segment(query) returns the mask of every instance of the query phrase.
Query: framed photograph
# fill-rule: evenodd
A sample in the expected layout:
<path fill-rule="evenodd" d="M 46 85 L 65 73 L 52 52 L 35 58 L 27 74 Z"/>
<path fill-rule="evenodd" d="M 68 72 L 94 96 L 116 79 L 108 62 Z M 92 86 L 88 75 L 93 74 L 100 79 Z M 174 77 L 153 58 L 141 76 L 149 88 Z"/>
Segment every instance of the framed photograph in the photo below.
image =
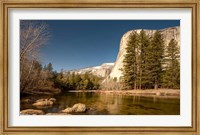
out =
<path fill-rule="evenodd" d="M 66 132 L 95 134 L 123 133 L 127 132 L 136 133 L 150 133 L 164 134 L 165 132 L 171 134 L 199 134 L 199 82 L 198 78 L 199 48 L 199 29 L 198 25 L 199 5 L 199 0 L 185 1 L 186 0 L 147 1 L 101 1 L 97 0 L 93 1 L 66 1 L 62 0 L 58 1 L 45 0 L 37 1 L 31 0 L 26 2 L 18 0 L 18 1 L 6 0 L 8 1 L 1 1 L 2 14 L 1 49 L 1 87 L 1 116 L 2 128 L 1 132 L 6 134 L 13 133 L 17 134 L 30 132 L 49 134 L 49 132 L 59 133 Z"/>

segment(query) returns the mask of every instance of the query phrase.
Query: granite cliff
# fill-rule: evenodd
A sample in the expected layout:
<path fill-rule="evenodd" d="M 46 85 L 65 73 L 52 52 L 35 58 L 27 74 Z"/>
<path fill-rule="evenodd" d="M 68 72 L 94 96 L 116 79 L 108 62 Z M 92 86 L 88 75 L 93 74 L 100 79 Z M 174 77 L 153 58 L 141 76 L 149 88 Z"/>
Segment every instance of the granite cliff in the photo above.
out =
<path fill-rule="evenodd" d="M 126 48 L 125 50 L 127 43 L 128 39 L 131 33 L 131 32 L 136 31 L 138 33 L 140 33 L 141 29 L 137 29 L 139 30 L 131 30 L 127 32 L 122 36 L 120 44 L 119 51 L 116 61 L 112 70 L 109 76 L 107 77 L 110 78 L 115 78 L 119 79 L 120 76 L 122 76 L 122 71 L 120 70 L 123 66 L 123 60 L 126 53 Z M 180 46 L 180 27 L 178 26 L 176 27 L 172 27 L 164 29 L 159 30 L 163 36 L 165 43 L 164 43 L 165 45 L 165 49 L 166 47 L 170 41 L 170 40 L 174 38 L 178 43 L 178 46 Z M 156 31 L 157 30 L 146 30 L 145 28 L 144 32 L 145 31 L 147 35 L 151 37 Z"/>
<path fill-rule="evenodd" d="M 136 29 L 138 30 L 131 30 L 125 33 L 122 37 L 120 42 L 118 55 L 116 60 L 115 63 L 105 63 L 99 66 L 90 67 L 82 69 L 77 70 L 65 71 L 69 73 L 83 74 L 87 72 L 87 73 L 91 73 L 98 76 L 107 78 L 105 79 L 115 78 L 119 79 L 122 75 L 122 71 L 120 70 L 123 66 L 123 60 L 126 53 L 126 49 L 127 42 L 131 33 L 134 31 L 135 31 L 138 33 L 140 33 L 141 29 Z M 180 27 L 178 26 L 176 27 L 172 27 L 164 29 L 159 30 L 163 36 L 165 43 L 165 48 L 166 48 L 171 39 L 175 39 L 178 43 L 179 48 L 180 46 Z M 144 29 L 144 30 L 149 37 L 152 37 L 156 30 L 150 30 Z"/>

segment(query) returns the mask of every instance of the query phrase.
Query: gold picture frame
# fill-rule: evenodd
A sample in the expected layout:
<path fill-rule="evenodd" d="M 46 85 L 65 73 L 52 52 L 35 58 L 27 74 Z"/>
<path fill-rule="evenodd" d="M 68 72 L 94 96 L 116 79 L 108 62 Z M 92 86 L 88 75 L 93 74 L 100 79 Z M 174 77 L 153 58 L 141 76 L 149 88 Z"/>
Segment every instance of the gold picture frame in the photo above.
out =
<path fill-rule="evenodd" d="M 27 1 L 23 0 L 3 0 L 0 2 L 1 6 L 1 35 L 0 58 L 0 78 L 1 82 L 0 83 L 1 92 L 0 97 L 1 101 L 0 103 L 1 107 L 0 111 L 1 115 L 1 133 L 7 134 L 11 133 L 20 134 L 24 133 L 29 134 L 41 133 L 44 134 L 49 134 L 50 131 L 53 134 L 62 134 L 66 133 L 70 134 L 74 133 L 81 134 L 87 133 L 88 134 L 104 134 L 121 133 L 125 133 L 146 134 L 187 134 L 196 135 L 200 134 L 200 120 L 199 116 L 200 102 L 200 81 L 199 77 L 200 51 L 200 44 L 199 31 L 200 33 L 199 22 L 199 0 L 161 0 L 128 0 L 124 1 L 120 0 L 65 0 L 31 0 Z M 190 127 L 41 127 L 9 127 L 8 124 L 9 119 L 8 114 L 8 105 L 9 101 L 8 92 L 8 56 L 8 48 L 9 40 L 8 34 L 9 30 L 8 25 L 8 10 L 11 8 L 61 8 L 118 8 L 192 8 L 192 71 L 192 126 Z"/>

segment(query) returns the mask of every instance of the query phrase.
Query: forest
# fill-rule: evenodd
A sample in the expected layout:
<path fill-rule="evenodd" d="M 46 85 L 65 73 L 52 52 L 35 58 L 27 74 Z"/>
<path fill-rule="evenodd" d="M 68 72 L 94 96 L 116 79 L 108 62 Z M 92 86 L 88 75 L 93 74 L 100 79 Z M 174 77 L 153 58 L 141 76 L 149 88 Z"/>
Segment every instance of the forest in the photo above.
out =
<path fill-rule="evenodd" d="M 148 36 L 143 29 L 139 34 L 134 31 L 135 32 L 132 32 L 129 38 L 126 49 L 126 54 L 124 59 L 123 62 L 124 65 L 122 69 L 123 75 L 121 80 L 124 84 L 124 88 L 127 89 L 151 89 L 166 88 L 179 89 L 180 87 L 180 55 L 179 48 L 175 39 L 171 39 L 166 48 L 164 44 L 164 39 L 162 35 L 159 31 L 156 31 L 152 37 Z"/>
<path fill-rule="evenodd" d="M 46 65 L 42 66 L 40 59 L 40 50 L 43 46 L 48 44 L 48 40 L 52 37 L 48 25 L 42 22 L 21 21 L 20 24 L 20 93 L 27 93 L 37 91 L 46 91 L 53 90 L 51 91 L 69 90 L 100 90 L 98 89 L 107 90 L 119 90 L 126 89 L 130 90 L 135 89 L 154 89 L 163 88 L 180 89 L 180 54 L 176 39 L 172 39 L 165 48 L 164 39 L 158 31 L 151 37 L 146 34 L 143 29 L 139 34 L 135 32 L 132 32 L 130 37 L 129 37 L 126 49 L 126 54 L 123 63 L 124 65 L 122 69 L 120 69 L 124 74 L 118 82 L 116 78 L 112 78 L 108 81 L 104 81 L 105 78 L 100 77 L 89 73 L 79 74 L 72 73 L 60 71 L 60 72 L 53 70 L 53 65 L 50 63 Z"/>

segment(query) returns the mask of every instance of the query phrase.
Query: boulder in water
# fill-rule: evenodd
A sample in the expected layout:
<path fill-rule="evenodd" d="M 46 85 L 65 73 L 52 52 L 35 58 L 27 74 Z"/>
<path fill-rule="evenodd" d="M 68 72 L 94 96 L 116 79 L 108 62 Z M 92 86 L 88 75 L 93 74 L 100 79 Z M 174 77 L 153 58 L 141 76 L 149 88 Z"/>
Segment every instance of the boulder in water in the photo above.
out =
<path fill-rule="evenodd" d="M 53 102 L 48 100 L 44 100 L 46 101 L 39 101 L 31 105 L 38 107 L 37 106 L 41 107 L 39 106 L 52 106 L 53 104 Z"/>
<path fill-rule="evenodd" d="M 45 115 L 70 115 L 72 114 L 66 113 L 61 113 L 63 112 L 59 113 L 48 113 Z"/>
<path fill-rule="evenodd" d="M 86 105 L 81 103 L 76 103 L 78 104 L 74 104 L 73 107 L 68 107 L 64 110 L 63 110 L 60 112 L 67 113 L 71 113 L 75 112 L 80 113 L 81 112 L 85 112 L 87 108 L 86 109 Z"/>
<path fill-rule="evenodd" d="M 73 106 L 72 108 L 74 112 L 85 112 L 86 110 L 86 105 L 81 103 L 78 103 L 74 105 Z"/>
<path fill-rule="evenodd" d="M 43 101 L 47 101 L 49 99 L 39 99 L 35 101 L 36 103 L 39 102 Z"/>
<path fill-rule="evenodd" d="M 44 112 L 41 110 L 27 109 L 25 110 L 20 111 L 20 114 L 23 115 L 44 115 Z"/>
<path fill-rule="evenodd" d="M 54 98 L 50 98 L 49 101 L 52 101 L 54 104 L 56 101 L 56 99 Z"/>
<path fill-rule="evenodd" d="M 66 108 L 66 109 L 61 111 L 61 112 L 66 113 L 71 113 L 75 111 L 71 108 L 70 107 Z"/>

